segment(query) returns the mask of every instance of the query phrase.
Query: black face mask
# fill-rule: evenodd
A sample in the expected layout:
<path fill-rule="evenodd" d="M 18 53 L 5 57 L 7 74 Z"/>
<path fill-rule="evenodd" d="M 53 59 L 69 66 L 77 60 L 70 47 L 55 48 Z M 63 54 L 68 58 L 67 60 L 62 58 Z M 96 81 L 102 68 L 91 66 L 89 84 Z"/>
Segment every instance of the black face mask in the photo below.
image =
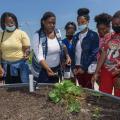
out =
<path fill-rule="evenodd" d="M 70 41 L 73 37 L 73 35 L 66 35 L 66 36 Z"/>
<path fill-rule="evenodd" d="M 120 26 L 112 26 L 112 28 L 116 33 L 120 33 Z"/>

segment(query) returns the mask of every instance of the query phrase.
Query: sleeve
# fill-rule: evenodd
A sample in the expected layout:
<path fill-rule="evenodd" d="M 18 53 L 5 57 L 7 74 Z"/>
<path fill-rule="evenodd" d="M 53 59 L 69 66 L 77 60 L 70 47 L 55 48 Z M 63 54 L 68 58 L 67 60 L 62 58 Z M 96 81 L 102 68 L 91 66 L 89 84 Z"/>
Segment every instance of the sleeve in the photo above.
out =
<path fill-rule="evenodd" d="M 63 39 L 62 42 L 62 44 L 66 45 L 66 39 Z"/>
<path fill-rule="evenodd" d="M 96 32 L 95 34 L 94 32 L 92 40 L 91 53 L 88 57 L 86 64 L 83 68 L 83 69 L 87 70 L 90 64 L 95 61 L 97 60 L 97 54 L 99 50 L 99 38 Z"/>
<path fill-rule="evenodd" d="M 33 37 L 32 43 L 32 47 L 35 55 L 38 61 L 41 62 L 39 61 L 44 60 L 43 53 L 42 45 L 39 43 L 39 35 L 36 33 Z"/>
<path fill-rule="evenodd" d="M 108 44 L 111 38 L 111 35 L 113 34 L 109 33 L 107 35 L 106 34 L 104 38 L 105 42 L 102 48 L 102 50 L 107 51 L 108 47 Z"/>
<path fill-rule="evenodd" d="M 21 34 L 22 39 L 21 37 L 22 45 L 25 46 L 30 46 L 30 40 L 27 34 L 28 33 L 26 33 L 22 31 L 22 36 Z"/>

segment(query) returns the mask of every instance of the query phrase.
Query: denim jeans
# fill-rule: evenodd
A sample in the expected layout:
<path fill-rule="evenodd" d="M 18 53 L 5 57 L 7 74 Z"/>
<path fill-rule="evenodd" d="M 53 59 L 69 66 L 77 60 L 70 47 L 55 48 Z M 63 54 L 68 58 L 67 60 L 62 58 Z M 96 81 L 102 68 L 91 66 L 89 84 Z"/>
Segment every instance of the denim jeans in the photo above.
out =
<path fill-rule="evenodd" d="M 4 77 L 5 75 L 5 82 L 7 78 L 8 80 L 6 81 L 9 81 L 10 78 L 11 80 L 13 76 L 13 78 L 18 77 L 19 78 L 20 76 L 20 81 L 23 83 L 28 83 L 29 81 L 29 68 L 28 64 L 26 60 L 19 60 L 14 62 L 4 61 L 2 62 L 3 66 L 3 68 L 5 72 Z M 8 73 L 7 73 L 9 70 L 9 76 L 8 78 Z M 9 69 L 8 71 L 8 67 L 9 65 Z"/>

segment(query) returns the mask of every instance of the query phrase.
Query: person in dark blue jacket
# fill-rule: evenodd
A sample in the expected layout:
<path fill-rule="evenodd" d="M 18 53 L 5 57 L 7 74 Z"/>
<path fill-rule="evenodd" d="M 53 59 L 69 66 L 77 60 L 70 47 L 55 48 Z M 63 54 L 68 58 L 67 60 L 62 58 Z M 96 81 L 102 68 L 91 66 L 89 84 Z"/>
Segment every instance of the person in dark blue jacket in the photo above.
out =
<path fill-rule="evenodd" d="M 88 69 L 91 65 L 97 61 L 97 55 L 99 48 L 99 38 L 97 33 L 89 29 L 88 26 L 90 17 L 89 14 L 89 10 L 86 8 L 80 8 L 78 11 L 78 15 L 77 19 L 78 27 L 79 32 L 75 35 L 75 39 L 72 44 L 73 44 L 73 51 L 74 51 L 72 55 L 72 67 L 74 74 L 75 75 L 77 79 L 79 84 L 83 87 L 89 88 L 93 88 L 91 82 L 91 80 L 93 73 L 88 71 Z"/>
<path fill-rule="evenodd" d="M 67 38 L 63 39 L 62 43 L 63 41 L 63 44 L 65 44 L 67 48 L 69 56 L 71 57 L 69 58 L 72 58 L 73 52 L 73 47 L 72 42 L 74 39 L 74 35 L 77 28 L 75 23 L 70 21 L 65 25 L 66 37 Z M 71 70 L 71 65 L 66 65 L 64 71 L 64 78 L 73 78 L 73 74 Z"/>

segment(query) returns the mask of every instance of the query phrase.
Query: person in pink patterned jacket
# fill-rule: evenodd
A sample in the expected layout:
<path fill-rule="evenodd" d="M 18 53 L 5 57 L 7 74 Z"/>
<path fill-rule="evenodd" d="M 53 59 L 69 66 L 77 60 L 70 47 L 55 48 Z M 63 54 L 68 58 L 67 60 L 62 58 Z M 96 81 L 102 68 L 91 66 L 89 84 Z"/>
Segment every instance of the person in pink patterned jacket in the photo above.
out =
<path fill-rule="evenodd" d="M 102 53 L 102 48 L 104 45 L 109 39 L 109 35 L 108 34 L 110 33 L 111 23 L 112 16 L 106 13 L 102 13 L 100 14 L 96 16 L 95 15 L 94 21 L 96 22 L 96 26 L 99 38 L 99 51 L 97 55 L 97 56 L 98 62 L 100 58 L 100 54 Z M 97 81 L 98 85 L 100 82 L 100 75 L 99 78 Z"/>
<path fill-rule="evenodd" d="M 102 13 L 96 16 L 95 17 L 94 19 L 96 23 L 96 26 L 100 40 L 99 41 L 99 48 L 102 48 L 106 41 L 105 39 L 105 35 L 109 33 L 110 33 L 110 27 L 112 16 L 106 13 Z"/>
<path fill-rule="evenodd" d="M 101 51 L 100 57 L 98 61 L 97 67 L 92 79 L 92 82 L 93 84 L 96 79 L 97 81 L 99 74 L 100 76 L 100 81 L 99 90 L 103 92 L 105 92 L 111 95 L 114 88 L 114 95 L 120 97 L 120 66 L 120 11 L 118 11 L 113 15 L 112 20 L 112 28 L 114 32 L 110 33 L 109 32 L 106 36 L 105 34 L 105 43 L 102 48 Z"/>

